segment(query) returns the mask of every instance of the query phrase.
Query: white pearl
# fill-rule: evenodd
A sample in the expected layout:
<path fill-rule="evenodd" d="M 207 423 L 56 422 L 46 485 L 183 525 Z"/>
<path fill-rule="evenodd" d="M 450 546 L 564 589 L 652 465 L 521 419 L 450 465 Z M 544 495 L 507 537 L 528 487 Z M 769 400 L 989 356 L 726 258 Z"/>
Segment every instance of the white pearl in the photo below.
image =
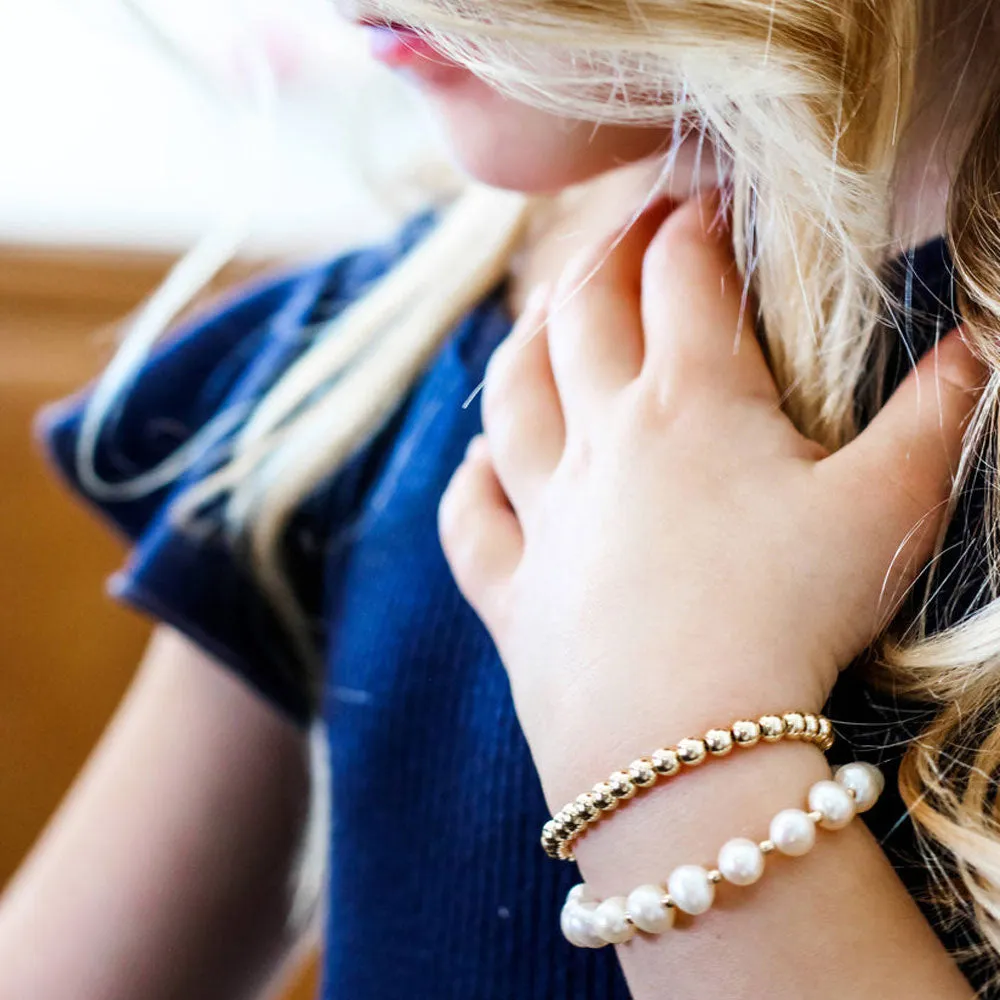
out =
<path fill-rule="evenodd" d="M 826 830 L 840 830 L 850 824 L 855 815 L 855 803 L 849 792 L 840 784 L 832 780 L 825 780 L 815 783 L 810 789 L 808 797 L 809 810 L 823 814 L 819 824 Z"/>
<path fill-rule="evenodd" d="M 715 887 L 708 877 L 708 873 L 704 868 L 694 865 L 683 865 L 672 871 L 668 881 L 668 892 L 678 909 L 691 915 L 699 915 L 709 911 L 714 901 Z"/>
<path fill-rule="evenodd" d="M 723 845 L 718 855 L 717 868 L 727 881 L 735 885 L 744 886 L 750 885 L 760 880 L 764 870 L 764 856 L 758 844 L 746 838 L 734 838 Z"/>
<path fill-rule="evenodd" d="M 572 888 L 567 895 L 566 904 L 574 903 L 597 902 L 591 888 L 585 883 L 579 883 Z"/>
<path fill-rule="evenodd" d="M 855 808 L 858 813 L 865 812 L 874 806 L 884 789 L 885 780 L 881 771 L 876 767 L 865 762 L 853 762 L 840 767 L 835 774 L 835 781 L 854 794 Z"/>
<path fill-rule="evenodd" d="M 664 890 L 659 886 L 649 884 L 636 887 L 627 898 L 627 909 L 637 927 L 644 932 L 652 934 L 662 934 L 674 924 L 675 908 L 663 906 Z"/>
<path fill-rule="evenodd" d="M 769 838 L 780 852 L 789 856 L 801 856 L 809 852 L 815 844 L 816 835 L 814 823 L 804 811 L 797 809 L 787 809 L 778 813 L 770 823 Z"/>
<path fill-rule="evenodd" d="M 597 903 L 585 903 L 569 902 L 563 908 L 560 920 L 561 930 L 568 941 L 576 947 L 587 948 L 603 948 L 607 943 L 596 934 L 593 925 L 593 915 L 597 907 Z"/>
<path fill-rule="evenodd" d="M 593 914 L 593 927 L 598 936 L 608 943 L 613 944 L 620 944 L 630 939 L 635 934 L 635 927 L 626 919 L 627 909 L 627 902 L 625 897 L 617 896 L 610 898 L 599 904 Z"/>

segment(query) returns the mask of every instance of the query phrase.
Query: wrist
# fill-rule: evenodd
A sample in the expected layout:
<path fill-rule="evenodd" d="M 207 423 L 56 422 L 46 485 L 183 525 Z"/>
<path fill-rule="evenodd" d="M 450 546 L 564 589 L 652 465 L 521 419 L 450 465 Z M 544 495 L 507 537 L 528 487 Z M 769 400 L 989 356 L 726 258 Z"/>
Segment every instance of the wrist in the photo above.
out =
<path fill-rule="evenodd" d="M 563 697 L 559 721 L 529 740 L 548 803 L 553 813 L 614 771 L 628 767 L 631 762 L 688 737 L 698 737 L 713 728 L 726 728 L 738 719 L 750 719 L 792 711 L 820 713 L 828 698 L 826 686 L 803 674 L 794 684 L 770 683 L 765 672 L 750 672 L 726 685 L 709 676 L 692 677 L 681 692 L 668 692 L 668 698 L 643 698 L 623 688 L 613 688 L 600 697 L 590 696 L 585 703 L 571 691 Z"/>
<path fill-rule="evenodd" d="M 828 777 L 831 771 L 823 754 L 816 747 L 796 742 L 786 742 L 734 754 L 712 766 L 703 767 L 632 801 L 608 821 L 595 826 L 575 843 L 574 852 L 585 880 L 600 894 L 607 896 L 621 893 L 624 887 L 659 881 L 673 868 L 684 863 L 711 867 L 721 845 L 734 837 L 745 837 L 758 843 L 767 837 L 769 819 L 783 809 L 800 806 L 804 796 L 813 783 Z"/>

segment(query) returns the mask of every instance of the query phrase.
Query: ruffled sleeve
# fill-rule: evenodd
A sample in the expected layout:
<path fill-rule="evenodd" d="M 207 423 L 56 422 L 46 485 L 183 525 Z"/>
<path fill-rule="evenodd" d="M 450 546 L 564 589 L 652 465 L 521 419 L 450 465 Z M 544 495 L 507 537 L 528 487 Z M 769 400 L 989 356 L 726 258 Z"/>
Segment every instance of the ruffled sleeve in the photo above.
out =
<path fill-rule="evenodd" d="M 108 582 L 111 595 L 183 633 L 236 672 L 266 698 L 297 721 L 307 722 L 310 710 L 294 645 L 247 567 L 220 530 L 194 530 L 178 525 L 169 513 L 172 500 L 215 467 L 228 437 L 235 433 L 240 420 L 303 352 L 317 323 L 333 318 L 416 242 L 433 221 L 429 213 L 413 219 L 390 244 L 354 253 L 242 288 L 177 330 L 146 362 L 118 410 L 105 422 L 95 452 L 95 469 L 104 481 L 122 484 L 151 471 L 210 426 L 221 429 L 180 477 L 144 495 L 106 499 L 90 495 L 78 476 L 76 451 L 88 398 L 87 392 L 50 407 L 38 419 L 38 434 L 49 459 L 67 485 L 132 544 L 128 562 Z M 294 568 L 296 587 L 307 614 L 321 615 L 323 573 L 320 538 L 338 530 L 357 514 L 378 450 L 377 440 L 350 462 L 316 500 L 303 507 L 286 536 L 284 559 Z"/>

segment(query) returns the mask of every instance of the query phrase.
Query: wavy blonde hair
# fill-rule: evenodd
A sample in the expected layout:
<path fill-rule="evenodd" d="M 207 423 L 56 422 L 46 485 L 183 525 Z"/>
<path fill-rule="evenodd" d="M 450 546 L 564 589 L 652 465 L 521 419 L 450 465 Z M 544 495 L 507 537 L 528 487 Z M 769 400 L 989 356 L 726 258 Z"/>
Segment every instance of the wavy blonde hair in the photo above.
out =
<path fill-rule="evenodd" d="M 871 377 L 904 331 L 886 326 L 886 261 L 896 254 L 891 213 L 901 138 L 914 115 L 916 63 L 937 29 L 928 2 L 906 0 L 609 0 L 596 5 L 576 0 L 396 0 L 379 6 L 386 19 L 419 24 L 432 33 L 443 51 L 517 99 L 585 120 L 674 127 L 674 150 L 694 128 L 731 159 L 735 247 L 760 307 L 762 337 L 789 415 L 803 432 L 834 450 L 855 435 L 859 400 L 880 405 Z M 406 393 L 454 322 L 504 275 L 536 200 L 472 185 L 450 206 L 435 231 L 365 296 L 334 321 L 240 426 L 225 466 L 181 500 L 177 516 L 190 519 L 206 501 L 224 496 L 233 531 L 246 540 L 259 579 L 299 641 L 304 675 L 318 692 L 318 667 L 281 561 L 281 537 L 298 503 L 368 440 Z M 1000 806 L 992 788 L 1000 761 L 1000 545 L 1000 501 L 993 456 L 1000 446 L 1000 200 L 994 183 L 1000 163 L 1000 90 L 987 101 L 951 189 L 950 238 L 969 339 L 993 373 L 968 439 L 968 456 L 990 456 L 989 499 L 977 560 L 987 564 L 988 594 L 979 609 L 933 635 L 922 617 L 900 638 L 884 643 L 883 669 L 896 690 L 941 707 L 933 724 L 908 749 L 901 775 L 901 790 L 929 850 L 948 863 L 939 865 L 994 952 L 1000 952 Z M 112 402 L 141 360 L 145 343 L 110 373 L 92 405 L 78 455 L 81 476 L 94 492 L 110 495 L 124 488 L 100 481 L 93 467 L 96 436 Z M 175 473 L 175 464 L 151 475 L 150 483 Z"/>

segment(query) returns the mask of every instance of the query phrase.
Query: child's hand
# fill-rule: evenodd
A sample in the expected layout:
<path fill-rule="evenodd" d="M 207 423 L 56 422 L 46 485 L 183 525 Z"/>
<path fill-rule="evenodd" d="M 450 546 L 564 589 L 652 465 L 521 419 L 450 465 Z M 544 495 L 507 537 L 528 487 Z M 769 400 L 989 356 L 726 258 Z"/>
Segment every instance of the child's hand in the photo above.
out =
<path fill-rule="evenodd" d="M 831 457 L 798 433 L 786 417 L 742 300 L 743 286 L 714 198 L 640 221 L 583 289 L 545 322 L 547 303 L 534 302 L 489 365 L 484 398 L 485 439 L 475 440 L 442 501 L 440 532 L 458 584 L 490 630 L 509 673 L 517 710 L 551 800 L 555 805 L 630 758 L 705 728 L 768 712 L 821 709 L 841 669 L 871 642 L 932 550 L 961 449 L 963 429 L 985 375 L 956 333 L 940 342 L 860 438 Z M 594 254 L 570 267 L 554 297 L 559 303 L 600 258 Z"/>

